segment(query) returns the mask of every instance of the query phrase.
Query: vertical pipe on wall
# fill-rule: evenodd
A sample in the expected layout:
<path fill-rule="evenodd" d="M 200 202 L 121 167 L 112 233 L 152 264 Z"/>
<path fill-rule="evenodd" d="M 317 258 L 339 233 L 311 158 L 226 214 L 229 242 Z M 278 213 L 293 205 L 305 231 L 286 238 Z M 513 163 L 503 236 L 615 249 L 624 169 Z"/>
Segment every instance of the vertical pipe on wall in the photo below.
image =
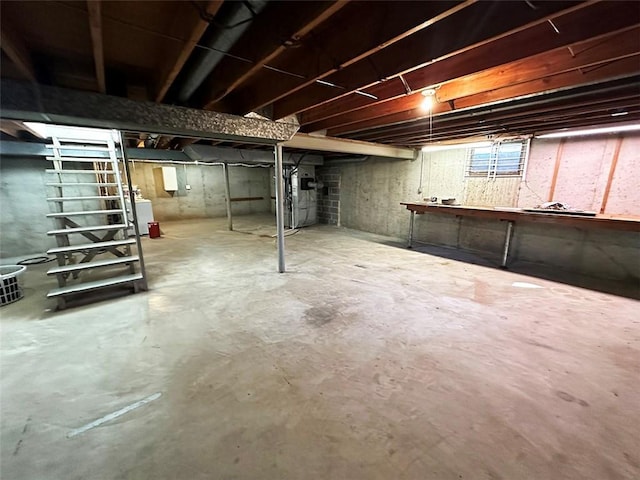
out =
<path fill-rule="evenodd" d="M 276 207 L 277 238 L 278 256 L 278 272 L 283 273 L 285 272 L 284 239 L 284 190 L 283 167 L 282 145 L 279 144 L 275 146 L 275 173 Z"/>
<path fill-rule="evenodd" d="M 599 213 L 602 214 L 605 212 L 606 207 L 617 165 L 622 143 L 622 137 L 618 136 L 616 140 L 615 150 L 614 151 L 605 190 L 603 194 L 603 199 L 601 207 Z"/>
<path fill-rule="evenodd" d="M 228 230 L 231 231 L 233 230 L 233 224 L 231 204 L 230 184 L 229 179 L 229 169 L 228 165 L 223 163 L 222 165 L 223 169 L 224 178 L 225 198 L 226 210 L 228 222 Z"/>

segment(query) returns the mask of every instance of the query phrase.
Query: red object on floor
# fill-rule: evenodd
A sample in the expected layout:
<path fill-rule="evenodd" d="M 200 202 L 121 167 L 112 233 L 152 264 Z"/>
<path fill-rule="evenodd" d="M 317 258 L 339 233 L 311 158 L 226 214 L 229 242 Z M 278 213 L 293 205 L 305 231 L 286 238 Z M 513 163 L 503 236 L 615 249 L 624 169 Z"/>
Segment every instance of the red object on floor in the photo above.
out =
<path fill-rule="evenodd" d="M 149 238 L 158 238 L 161 236 L 159 222 L 148 222 L 149 236 Z"/>

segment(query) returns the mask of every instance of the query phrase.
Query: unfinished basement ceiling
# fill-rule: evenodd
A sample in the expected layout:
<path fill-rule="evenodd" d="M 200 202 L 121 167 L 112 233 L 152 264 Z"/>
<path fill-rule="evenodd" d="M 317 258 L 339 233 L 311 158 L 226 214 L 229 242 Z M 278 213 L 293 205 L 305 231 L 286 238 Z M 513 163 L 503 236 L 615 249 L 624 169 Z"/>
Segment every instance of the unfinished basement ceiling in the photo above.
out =
<path fill-rule="evenodd" d="M 640 121 L 640 9 L 637 2 L 511 1 L 462 2 L 368 1 L 175 1 L 29 2 L 1 1 L 2 75 L 45 84 L 240 115 L 255 112 L 274 120 L 296 115 L 303 132 L 416 148 L 426 143 L 474 137 L 527 135 L 565 128 Z M 194 140 L 162 137 L 156 148 L 181 148 Z M 435 89 L 431 111 L 422 109 L 426 89 Z"/>

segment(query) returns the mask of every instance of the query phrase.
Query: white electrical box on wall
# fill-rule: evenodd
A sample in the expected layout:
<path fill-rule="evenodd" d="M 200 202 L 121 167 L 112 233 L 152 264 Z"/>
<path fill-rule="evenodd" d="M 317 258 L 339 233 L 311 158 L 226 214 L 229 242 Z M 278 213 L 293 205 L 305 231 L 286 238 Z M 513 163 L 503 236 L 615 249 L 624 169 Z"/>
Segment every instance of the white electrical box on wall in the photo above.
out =
<path fill-rule="evenodd" d="M 162 173 L 163 185 L 163 189 L 168 192 L 178 191 L 177 173 L 175 167 L 161 167 Z"/>

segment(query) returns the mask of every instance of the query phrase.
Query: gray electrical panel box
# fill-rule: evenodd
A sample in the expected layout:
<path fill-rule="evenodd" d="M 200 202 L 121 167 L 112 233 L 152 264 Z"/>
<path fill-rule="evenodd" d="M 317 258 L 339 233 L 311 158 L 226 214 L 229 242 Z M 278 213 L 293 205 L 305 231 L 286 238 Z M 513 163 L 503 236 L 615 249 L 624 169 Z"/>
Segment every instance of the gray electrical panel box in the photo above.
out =
<path fill-rule="evenodd" d="M 317 223 L 317 185 L 315 177 L 315 167 L 308 165 L 301 165 L 297 167 L 291 166 L 285 167 L 285 226 L 289 228 L 297 228 L 312 225 Z"/>

